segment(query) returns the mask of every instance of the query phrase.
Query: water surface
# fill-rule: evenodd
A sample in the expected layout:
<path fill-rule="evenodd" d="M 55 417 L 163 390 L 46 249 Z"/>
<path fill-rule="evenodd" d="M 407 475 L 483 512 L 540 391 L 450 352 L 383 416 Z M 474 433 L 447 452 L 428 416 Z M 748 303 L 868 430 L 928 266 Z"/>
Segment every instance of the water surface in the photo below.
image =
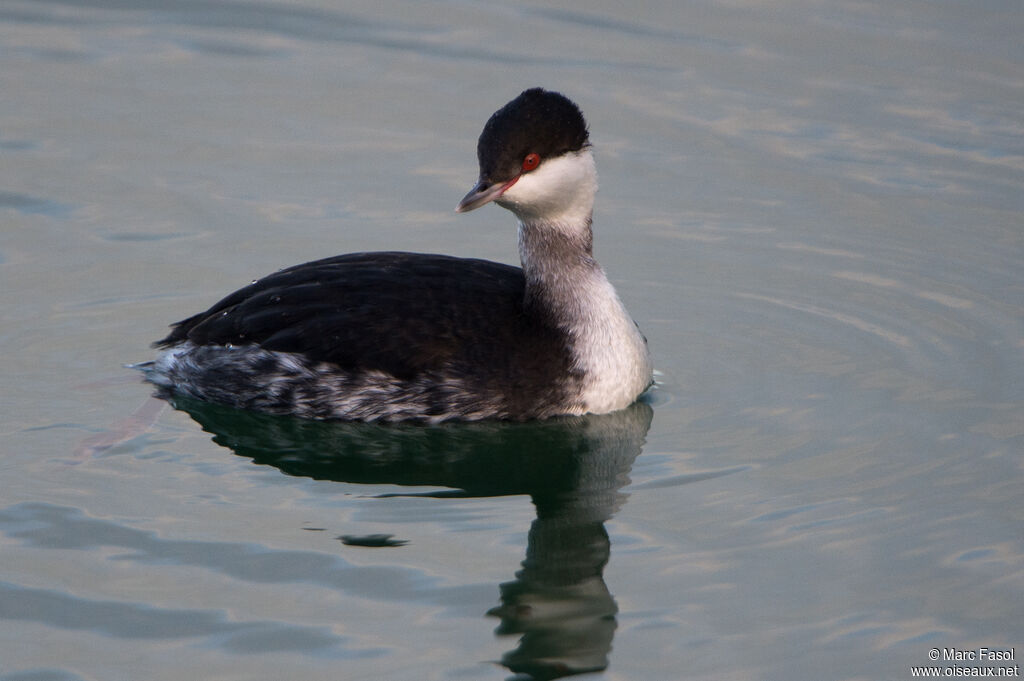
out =
<path fill-rule="evenodd" d="M 1024 647 L 1024 197 L 1024 11 L 1018 2 L 952 3 L 653 2 L 641 6 L 438 2 L 119 2 L 112 0 L 14 0 L 0 7 L 0 379 L 4 442 L 0 464 L 0 680 L 47 681 L 110 679 L 459 679 L 552 678 L 575 671 L 596 679 L 905 679 L 935 648 Z M 488 115 L 522 89 L 537 85 L 563 90 L 587 113 L 602 181 L 595 218 L 596 253 L 651 342 L 660 382 L 647 401 L 619 414 L 538 424 L 387 428 L 268 419 L 186 402 L 163 408 L 124 363 L 145 360 L 166 326 L 278 267 L 340 252 L 396 248 L 515 261 L 515 224 L 497 207 L 457 216 L 451 209 L 476 178 L 475 139 Z"/>

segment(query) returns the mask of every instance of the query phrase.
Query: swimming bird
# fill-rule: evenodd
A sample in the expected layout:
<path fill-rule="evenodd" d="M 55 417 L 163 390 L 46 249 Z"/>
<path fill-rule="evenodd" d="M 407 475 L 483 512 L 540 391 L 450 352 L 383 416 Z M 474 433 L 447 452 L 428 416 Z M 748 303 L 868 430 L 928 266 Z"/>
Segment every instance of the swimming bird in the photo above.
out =
<path fill-rule="evenodd" d="M 392 422 L 497 419 L 520 420 L 616 411 L 633 403 L 652 383 L 652 365 L 646 341 L 592 253 L 592 213 L 597 186 L 597 175 L 586 122 L 578 107 L 561 93 L 535 88 L 523 92 L 489 117 L 478 140 L 479 180 L 455 208 L 460 214 L 493 202 L 516 215 L 521 268 L 478 259 L 402 252 L 368 252 L 336 256 L 283 269 L 230 294 L 205 311 L 174 324 L 169 335 L 153 344 L 162 350 L 155 360 L 142 365 L 147 379 L 165 391 L 261 412 L 310 418 Z"/>

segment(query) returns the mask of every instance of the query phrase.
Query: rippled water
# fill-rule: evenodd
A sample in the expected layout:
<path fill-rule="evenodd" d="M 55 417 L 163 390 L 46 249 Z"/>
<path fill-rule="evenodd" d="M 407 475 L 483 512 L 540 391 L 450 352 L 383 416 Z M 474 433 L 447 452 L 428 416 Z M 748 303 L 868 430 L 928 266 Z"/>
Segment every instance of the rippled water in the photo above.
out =
<path fill-rule="evenodd" d="M 145 679 L 544 679 L 581 671 L 602 679 L 908 679 L 933 648 L 1024 647 L 1024 46 L 1024 10 L 1018 2 L 645 3 L 640 6 L 439 2 L 323 2 L 12 0 L 0 5 L 0 370 L 4 444 L 0 467 L 0 680 Z M 475 138 L 489 113 L 533 84 L 563 90 L 588 114 L 602 182 L 595 219 L 597 254 L 651 342 L 660 380 L 649 400 L 619 414 L 536 424 L 385 428 L 258 417 L 186 401 L 167 408 L 122 363 L 146 360 L 164 327 L 275 268 L 345 251 L 396 248 L 515 260 L 513 219 L 496 208 L 456 217 L 453 206 L 475 179 Z"/>

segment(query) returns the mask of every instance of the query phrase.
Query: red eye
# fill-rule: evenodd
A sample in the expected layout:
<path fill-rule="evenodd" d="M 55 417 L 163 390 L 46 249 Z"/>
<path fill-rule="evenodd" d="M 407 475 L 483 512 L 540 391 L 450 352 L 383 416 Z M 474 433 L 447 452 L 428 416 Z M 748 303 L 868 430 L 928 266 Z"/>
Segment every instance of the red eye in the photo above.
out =
<path fill-rule="evenodd" d="M 529 153 L 524 159 L 522 165 L 522 171 L 527 172 L 533 170 L 540 164 L 540 156 L 535 153 Z"/>

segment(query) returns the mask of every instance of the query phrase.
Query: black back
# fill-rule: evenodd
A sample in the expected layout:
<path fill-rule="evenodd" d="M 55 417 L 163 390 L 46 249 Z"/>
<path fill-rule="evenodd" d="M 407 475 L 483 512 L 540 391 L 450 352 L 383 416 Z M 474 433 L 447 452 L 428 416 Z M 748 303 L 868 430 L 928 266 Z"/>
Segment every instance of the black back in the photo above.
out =
<path fill-rule="evenodd" d="M 567 337 L 545 318 L 524 308 L 525 279 L 520 268 L 482 260 L 397 252 L 347 254 L 287 268 L 259 280 L 227 296 L 206 311 L 175 324 L 170 334 L 154 345 L 166 348 L 188 340 L 197 345 L 258 345 L 268 350 L 301 354 L 307 361 L 331 363 L 350 372 L 379 370 L 409 381 L 428 371 L 474 376 L 476 380 L 516 383 L 572 374 Z"/>

